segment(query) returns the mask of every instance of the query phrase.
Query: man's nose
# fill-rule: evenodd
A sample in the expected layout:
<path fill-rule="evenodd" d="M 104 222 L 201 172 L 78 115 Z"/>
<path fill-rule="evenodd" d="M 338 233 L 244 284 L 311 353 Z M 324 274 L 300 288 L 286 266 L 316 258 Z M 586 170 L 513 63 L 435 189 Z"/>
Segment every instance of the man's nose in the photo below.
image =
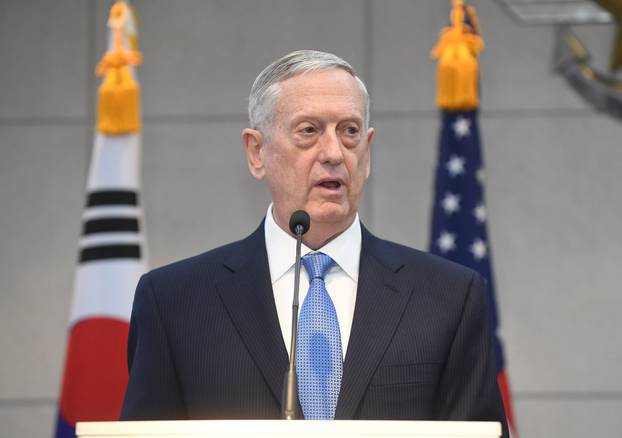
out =
<path fill-rule="evenodd" d="M 319 159 L 321 163 L 340 164 L 344 159 L 341 141 L 335 129 L 326 129 L 320 139 L 320 148 Z"/>

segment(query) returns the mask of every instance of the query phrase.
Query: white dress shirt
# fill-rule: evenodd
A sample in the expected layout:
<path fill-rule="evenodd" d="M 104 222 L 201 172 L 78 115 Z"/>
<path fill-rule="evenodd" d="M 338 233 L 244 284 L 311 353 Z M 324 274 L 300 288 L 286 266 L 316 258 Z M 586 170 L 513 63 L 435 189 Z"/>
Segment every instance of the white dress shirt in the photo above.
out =
<path fill-rule="evenodd" d="M 339 324 L 342 344 L 342 351 L 345 358 L 354 312 L 358 279 L 362 235 L 358 213 L 352 225 L 341 234 L 321 248 L 317 250 L 331 257 L 336 262 L 328 271 L 325 277 L 326 288 L 334 304 Z M 279 227 L 272 216 L 272 203 L 268 209 L 265 222 L 265 232 L 266 246 L 273 292 L 278 316 L 283 338 L 288 354 L 290 349 L 291 338 L 292 305 L 294 281 L 294 264 L 296 253 L 296 239 Z M 299 301 L 301 308 L 308 291 L 309 282 L 306 270 L 301 266 Z M 303 243 L 301 251 L 302 256 L 316 251 L 309 248 Z"/>

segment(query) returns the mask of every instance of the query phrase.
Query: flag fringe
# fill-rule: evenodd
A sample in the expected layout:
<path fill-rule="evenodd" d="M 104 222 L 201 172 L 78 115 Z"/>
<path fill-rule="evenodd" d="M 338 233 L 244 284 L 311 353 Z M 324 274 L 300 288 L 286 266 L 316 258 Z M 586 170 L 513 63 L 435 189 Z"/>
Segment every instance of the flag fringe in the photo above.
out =
<path fill-rule="evenodd" d="M 97 127 L 98 132 L 109 135 L 123 135 L 137 132 L 141 129 L 140 104 L 140 87 L 130 68 L 141 64 L 142 56 L 139 51 L 126 49 L 123 44 L 124 30 L 132 12 L 124 1 L 119 0 L 111 8 L 108 24 L 113 35 L 113 47 L 103 56 L 96 69 L 97 76 L 105 76 L 98 92 Z"/>
<path fill-rule="evenodd" d="M 433 58 L 438 60 L 437 75 L 437 104 L 441 109 L 457 111 L 471 110 L 479 107 L 478 79 L 479 75 L 478 55 L 484 49 L 484 42 L 479 33 L 479 24 L 475 10 L 472 6 L 465 6 L 463 0 L 453 0 L 453 5 L 451 13 L 451 25 L 442 29 L 438 43 L 430 53 Z"/>

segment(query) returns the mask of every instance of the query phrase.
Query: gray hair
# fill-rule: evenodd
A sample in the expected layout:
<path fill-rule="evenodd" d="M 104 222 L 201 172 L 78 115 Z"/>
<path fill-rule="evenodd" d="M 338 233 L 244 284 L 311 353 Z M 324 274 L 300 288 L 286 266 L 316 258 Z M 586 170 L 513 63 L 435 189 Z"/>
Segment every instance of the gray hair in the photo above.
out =
<path fill-rule="evenodd" d="M 302 50 L 292 52 L 268 65 L 257 77 L 253 84 L 249 98 L 248 110 L 250 127 L 261 131 L 268 137 L 273 121 L 276 103 L 280 92 L 279 83 L 291 77 L 310 72 L 334 69 L 341 69 L 352 75 L 356 81 L 364 99 L 364 124 L 367 129 L 370 117 L 370 99 L 365 85 L 349 63 L 333 54 L 314 50 Z"/>

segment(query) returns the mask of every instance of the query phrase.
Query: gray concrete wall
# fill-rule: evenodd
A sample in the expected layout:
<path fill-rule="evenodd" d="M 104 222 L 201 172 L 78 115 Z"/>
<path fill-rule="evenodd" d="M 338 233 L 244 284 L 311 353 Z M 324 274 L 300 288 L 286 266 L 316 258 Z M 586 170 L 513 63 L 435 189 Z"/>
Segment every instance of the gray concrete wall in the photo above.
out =
<path fill-rule="evenodd" d="M 245 98 L 255 74 L 270 61 L 292 49 L 311 48 L 333 51 L 352 62 L 370 86 L 377 137 L 373 152 L 373 170 L 362 211 L 363 221 L 379 235 L 421 248 L 426 248 L 431 190 L 437 143 L 438 115 L 434 107 L 434 65 L 428 58 L 441 26 L 446 23 L 449 1 L 429 0 L 228 0 L 137 0 L 141 24 L 141 48 L 146 59 L 140 71 L 144 108 L 144 197 L 151 265 L 158 266 L 243 236 L 255 227 L 268 206 L 268 193 L 247 174 L 239 132 L 245 125 Z M 622 125 L 590 110 L 550 69 L 553 37 L 552 27 L 524 27 L 514 23 L 494 1 L 475 0 L 487 45 L 482 60 L 483 104 L 481 122 L 487 166 L 489 216 L 503 333 L 519 428 L 522 438 L 616 436 L 622 428 L 622 341 L 620 274 L 622 240 L 620 188 L 622 181 Z M 97 82 L 92 73 L 105 44 L 105 21 L 110 1 L 32 0 L 1 0 L 0 5 L 0 353 L 0 437 L 49 437 L 52 432 L 62 366 L 88 159 L 92 143 L 94 103 Z M 605 66 L 614 26 L 588 26 L 577 29 Z"/>

